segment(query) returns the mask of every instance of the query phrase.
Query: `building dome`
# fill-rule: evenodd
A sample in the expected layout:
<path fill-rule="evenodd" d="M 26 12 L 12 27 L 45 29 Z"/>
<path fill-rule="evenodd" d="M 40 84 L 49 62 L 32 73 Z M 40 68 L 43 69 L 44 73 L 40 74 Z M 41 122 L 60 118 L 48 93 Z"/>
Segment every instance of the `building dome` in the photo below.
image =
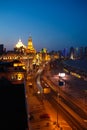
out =
<path fill-rule="evenodd" d="M 17 44 L 16 43 L 16 48 L 22 48 L 20 47 L 26 48 L 26 47 L 22 42 L 20 38 Z"/>

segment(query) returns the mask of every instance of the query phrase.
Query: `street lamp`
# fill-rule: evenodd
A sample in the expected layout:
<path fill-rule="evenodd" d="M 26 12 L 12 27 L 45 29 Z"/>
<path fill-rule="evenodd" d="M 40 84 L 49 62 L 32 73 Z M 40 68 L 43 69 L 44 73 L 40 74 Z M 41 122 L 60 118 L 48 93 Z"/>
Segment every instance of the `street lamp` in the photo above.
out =
<path fill-rule="evenodd" d="M 57 125 L 59 128 L 59 123 L 58 118 L 59 120 L 58 115 L 58 108 L 57 110 Z M 57 94 L 58 98 L 58 103 L 59 101 L 59 97 L 60 93 Z"/>
<path fill-rule="evenodd" d="M 87 90 L 84 90 L 84 101 L 85 107 L 86 109 L 87 102 L 85 101 L 87 101 L 86 97 L 87 99 Z"/>
<path fill-rule="evenodd" d="M 59 77 L 63 78 L 64 76 L 65 78 L 65 73 L 59 73 Z"/>
<path fill-rule="evenodd" d="M 58 83 L 59 88 L 57 96 L 58 96 L 58 104 L 60 104 L 60 87 L 64 85 L 65 82 L 64 82 L 62 78 L 66 77 L 65 76 L 65 73 L 59 73 L 59 85 Z M 62 130 L 62 127 L 59 126 L 58 115 L 58 108 L 57 111 L 57 126 Z"/>

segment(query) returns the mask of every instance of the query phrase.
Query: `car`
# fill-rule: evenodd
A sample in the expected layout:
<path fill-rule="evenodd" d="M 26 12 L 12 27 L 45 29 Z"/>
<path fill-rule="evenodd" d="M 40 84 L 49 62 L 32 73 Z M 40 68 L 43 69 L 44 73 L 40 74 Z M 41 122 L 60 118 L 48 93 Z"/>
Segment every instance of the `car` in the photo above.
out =
<path fill-rule="evenodd" d="M 50 115 L 46 113 L 45 114 L 41 114 L 40 117 L 41 119 L 46 118 L 50 118 Z"/>

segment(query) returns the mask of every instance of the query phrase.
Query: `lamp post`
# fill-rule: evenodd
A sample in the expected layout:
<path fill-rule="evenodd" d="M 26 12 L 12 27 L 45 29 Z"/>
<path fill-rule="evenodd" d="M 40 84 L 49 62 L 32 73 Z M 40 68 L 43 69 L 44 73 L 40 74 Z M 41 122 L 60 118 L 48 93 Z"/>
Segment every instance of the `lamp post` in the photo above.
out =
<path fill-rule="evenodd" d="M 85 101 L 87 101 L 86 97 L 87 99 L 87 90 L 84 90 L 84 105 L 86 106 L 84 106 L 86 110 L 87 102 Z"/>
<path fill-rule="evenodd" d="M 64 82 L 62 78 L 65 77 L 65 73 L 59 73 L 59 79 L 58 84 L 59 88 L 57 96 L 58 96 L 58 104 L 60 104 L 60 87 L 64 85 Z M 59 126 L 59 121 L 58 112 L 58 108 L 57 110 L 57 126 L 62 130 L 62 127 Z"/>
<path fill-rule="evenodd" d="M 58 112 L 58 108 L 57 110 L 57 125 L 59 128 L 59 121 Z M 59 97 L 60 93 L 57 94 L 58 98 L 58 104 L 59 102 Z"/>

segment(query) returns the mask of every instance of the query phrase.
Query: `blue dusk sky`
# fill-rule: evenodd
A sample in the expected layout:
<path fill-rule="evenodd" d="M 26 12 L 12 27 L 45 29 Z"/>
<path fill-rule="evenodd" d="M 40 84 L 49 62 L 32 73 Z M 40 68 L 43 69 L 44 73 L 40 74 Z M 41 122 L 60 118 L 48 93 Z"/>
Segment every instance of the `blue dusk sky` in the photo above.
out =
<path fill-rule="evenodd" d="M 57 51 L 66 48 L 70 48 L 71 46 L 76 47 L 87 46 L 87 0 L 0 0 L 0 44 L 4 44 L 4 47 L 8 50 L 13 50 L 14 46 L 18 41 L 20 37 L 23 43 L 23 44 L 27 46 L 29 36 L 32 36 L 33 44 L 36 50 L 39 51 L 43 48 L 47 48 L 48 51 L 54 50 Z"/>

